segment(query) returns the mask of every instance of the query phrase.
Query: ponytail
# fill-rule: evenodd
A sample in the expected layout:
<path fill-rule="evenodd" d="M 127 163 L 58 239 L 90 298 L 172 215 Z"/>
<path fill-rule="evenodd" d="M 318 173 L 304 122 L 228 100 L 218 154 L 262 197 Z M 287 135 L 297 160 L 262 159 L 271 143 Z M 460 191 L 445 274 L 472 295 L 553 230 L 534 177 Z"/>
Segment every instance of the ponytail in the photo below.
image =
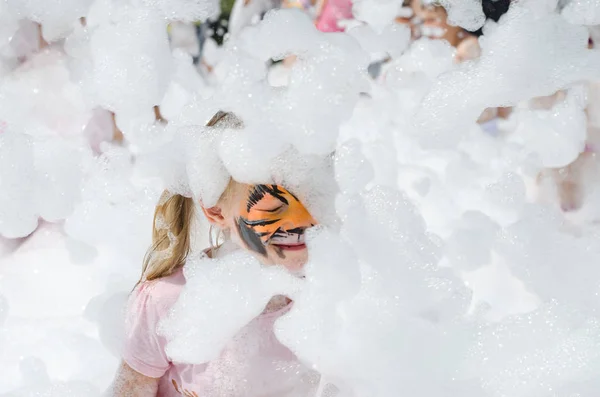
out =
<path fill-rule="evenodd" d="M 169 275 L 184 264 L 190 251 L 190 230 L 194 216 L 194 202 L 191 198 L 165 191 L 162 195 L 160 201 L 155 210 L 152 240 L 152 245 L 144 259 L 142 279 L 149 281 Z"/>

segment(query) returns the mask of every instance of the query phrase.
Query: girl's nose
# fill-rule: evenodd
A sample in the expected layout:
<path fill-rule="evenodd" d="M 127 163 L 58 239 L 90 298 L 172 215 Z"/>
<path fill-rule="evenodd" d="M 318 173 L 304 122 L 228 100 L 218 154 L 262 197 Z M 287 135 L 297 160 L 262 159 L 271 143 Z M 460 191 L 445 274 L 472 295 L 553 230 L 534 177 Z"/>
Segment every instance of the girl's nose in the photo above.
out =
<path fill-rule="evenodd" d="M 317 221 L 305 210 L 305 213 L 300 216 L 292 217 L 284 220 L 280 226 L 280 228 L 288 232 L 292 233 L 306 229 L 316 225 Z"/>

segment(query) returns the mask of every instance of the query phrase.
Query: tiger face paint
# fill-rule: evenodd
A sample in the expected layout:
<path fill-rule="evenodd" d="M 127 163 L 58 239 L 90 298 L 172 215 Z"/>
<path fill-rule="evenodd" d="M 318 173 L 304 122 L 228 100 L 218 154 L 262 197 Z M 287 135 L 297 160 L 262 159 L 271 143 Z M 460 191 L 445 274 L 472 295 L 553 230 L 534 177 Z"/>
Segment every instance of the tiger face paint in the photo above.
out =
<path fill-rule="evenodd" d="M 241 201 L 239 211 L 239 216 L 236 220 L 236 224 L 240 238 L 249 249 L 263 256 L 268 257 L 271 249 L 281 260 L 306 249 L 304 238 L 304 231 L 317 223 L 296 196 L 280 185 L 251 185 L 246 192 L 246 199 Z"/>

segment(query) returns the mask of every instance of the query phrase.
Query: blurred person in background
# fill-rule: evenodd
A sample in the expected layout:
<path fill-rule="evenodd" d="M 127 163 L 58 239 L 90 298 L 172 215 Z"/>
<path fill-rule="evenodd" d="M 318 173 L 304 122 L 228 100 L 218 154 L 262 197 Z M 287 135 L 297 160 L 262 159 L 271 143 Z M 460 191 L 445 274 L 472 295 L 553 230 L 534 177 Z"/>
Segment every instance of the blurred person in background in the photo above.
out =
<path fill-rule="evenodd" d="M 589 173 L 597 171 L 597 153 L 600 146 L 600 82 L 587 82 L 587 105 L 585 110 L 587 121 L 587 138 L 584 150 L 580 154 L 572 163 L 564 167 L 549 169 L 541 172 L 538 178 L 539 182 L 548 177 L 552 179 L 556 186 L 559 204 L 562 210 L 566 212 L 575 211 L 581 208 L 584 203 L 586 192 L 585 180 Z M 528 102 L 531 109 L 551 109 L 566 98 L 566 91 L 562 90 L 550 96 L 534 98 Z M 587 48 L 597 50 L 600 42 L 600 26 L 589 27 L 590 35 Z"/>
<path fill-rule="evenodd" d="M 315 26 L 321 32 L 342 32 L 346 29 L 340 22 L 345 20 L 349 20 L 353 18 L 352 9 L 352 0 L 284 0 L 281 7 L 288 8 L 294 8 L 303 10 L 310 18 L 314 20 Z M 285 58 L 283 62 L 285 66 L 289 68 L 295 63 L 296 57 L 294 54 Z"/>
<path fill-rule="evenodd" d="M 180 49 L 192 56 L 194 64 L 198 65 L 200 71 L 206 74 L 210 74 L 219 59 L 219 49 L 227 39 L 228 35 L 230 19 L 235 0 L 221 0 L 219 12 L 203 22 L 198 21 L 189 23 L 178 21 L 171 22 L 168 27 L 169 38 L 171 43 L 171 47 Z"/>
<path fill-rule="evenodd" d="M 446 10 L 438 0 L 409 0 L 414 14 L 411 20 L 416 37 L 426 37 L 445 40 L 457 50 L 456 55 L 456 61 L 461 62 L 478 58 L 481 53 L 477 38 L 482 35 L 482 29 L 472 32 L 465 30 L 459 26 L 455 26 L 448 23 L 448 15 Z M 510 5 L 510 0 L 483 0 L 482 7 L 486 19 L 490 19 L 497 22 L 503 14 L 507 12 Z"/>
<path fill-rule="evenodd" d="M 345 30 L 345 27 L 338 22 L 345 20 L 353 19 L 352 8 L 352 0 L 318 0 L 316 6 L 316 16 L 315 25 L 317 29 L 323 32 L 341 32 Z"/>
<path fill-rule="evenodd" d="M 481 50 L 478 39 L 482 32 L 482 28 L 474 32 L 470 32 L 460 27 L 449 24 L 447 11 L 438 0 L 406 0 L 403 5 L 411 7 L 412 17 L 400 17 L 396 20 L 401 23 L 408 24 L 411 28 L 413 39 L 425 37 L 447 41 L 450 45 L 456 49 L 455 56 L 455 62 L 460 63 L 480 58 Z M 511 108 L 487 108 L 477 120 L 488 133 L 494 134 L 498 133 L 496 122 L 497 118 L 506 119 L 511 112 Z M 482 6 L 486 19 L 497 21 L 507 11 L 510 5 L 510 0 L 483 0 Z"/>

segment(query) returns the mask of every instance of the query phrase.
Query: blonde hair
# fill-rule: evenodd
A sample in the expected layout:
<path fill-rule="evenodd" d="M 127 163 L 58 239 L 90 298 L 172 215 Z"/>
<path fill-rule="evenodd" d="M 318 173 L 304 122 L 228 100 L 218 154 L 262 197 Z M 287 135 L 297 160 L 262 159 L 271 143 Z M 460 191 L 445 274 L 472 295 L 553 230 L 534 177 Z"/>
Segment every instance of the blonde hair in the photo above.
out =
<path fill-rule="evenodd" d="M 191 228 L 194 222 L 195 214 L 195 204 L 193 198 L 169 192 L 165 189 L 155 210 L 152 237 L 152 244 L 145 256 L 143 263 L 142 275 L 138 283 L 144 280 L 148 281 L 167 276 L 185 264 L 191 248 Z M 237 128 L 242 126 L 241 122 L 234 114 L 218 111 L 205 126 L 210 127 L 219 127 L 223 126 Z M 231 180 L 219 200 L 220 205 L 231 196 L 231 192 L 235 182 Z"/>

